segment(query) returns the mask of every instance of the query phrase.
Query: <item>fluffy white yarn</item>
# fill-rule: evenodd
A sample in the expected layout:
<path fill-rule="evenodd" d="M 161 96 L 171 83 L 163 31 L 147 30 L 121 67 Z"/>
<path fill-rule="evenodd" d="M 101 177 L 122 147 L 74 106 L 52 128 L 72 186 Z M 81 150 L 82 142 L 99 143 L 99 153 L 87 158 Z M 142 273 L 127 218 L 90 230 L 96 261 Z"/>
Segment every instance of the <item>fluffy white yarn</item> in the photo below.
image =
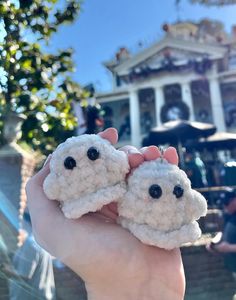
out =
<path fill-rule="evenodd" d="M 199 193 L 191 188 L 191 183 L 184 171 L 180 170 L 177 166 L 169 163 L 165 159 L 156 159 L 158 160 L 145 162 L 135 170 L 128 180 L 128 190 L 124 197 L 120 201 L 118 207 L 119 217 L 119 222 L 123 227 L 128 229 L 139 239 L 145 244 L 152 245 L 167 249 L 172 249 L 180 246 L 185 243 L 194 241 L 200 237 L 201 231 L 196 221 L 202 216 L 206 215 L 207 211 L 207 204 L 205 198 Z M 159 185 L 162 191 L 162 195 L 158 198 L 153 198 L 149 193 L 149 188 L 153 185 Z M 183 195 L 179 198 L 173 193 L 175 186 L 183 188 Z"/>
<path fill-rule="evenodd" d="M 46 178 L 43 186 L 45 193 L 49 199 L 60 201 L 63 212 L 67 218 L 78 218 L 86 213 L 99 210 L 104 205 L 112 202 L 123 196 L 126 191 L 125 183 L 124 183 L 126 175 L 129 171 L 129 166 L 127 157 L 125 153 L 117 150 L 111 145 L 109 141 L 104 139 L 97 135 L 81 135 L 83 136 L 69 138 L 63 143 L 59 145 L 53 154 L 50 163 L 50 173 Z M 91 160 L 87 155 L 87 150 L 94 146 L 99 152 L 99 157 L 95 160 Z M 64 162 L 67 157 L 71 157 L 76 161 L 76 166 L 72 169 L 65 169 Z"/>

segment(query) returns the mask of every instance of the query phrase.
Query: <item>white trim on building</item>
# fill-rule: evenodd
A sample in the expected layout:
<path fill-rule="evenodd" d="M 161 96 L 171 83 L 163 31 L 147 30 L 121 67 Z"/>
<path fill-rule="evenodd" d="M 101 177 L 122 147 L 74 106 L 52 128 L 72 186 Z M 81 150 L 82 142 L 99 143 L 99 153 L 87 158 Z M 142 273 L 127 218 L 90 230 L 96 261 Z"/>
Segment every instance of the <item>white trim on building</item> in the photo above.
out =
<path fill-rule="evenodd" d="M 204 82 L 208 84 L 209 102 L 210 107 L 205 106 L 206 113 L 211 112 L 211 118 L 217 127 L 218 131 L 227 131 L 224 107 L 224 96 L 221 91 L 221 86 L 228 83 L 235 84 L 235 92 L 236 90 L 236 69 L 231 69 L 228 64 L 230 60 L 229 53 L 230 46 L 235 49 L 231 51 L 236 53 L 235 40 L 230 40 L 222 42 L 212 42 L 212 36 L 209 37 L 210 42 L 200 38 L 192 38 L 186 39 L 186 30 L 182 39 L 172 35 L 168 34 L 159 42 L 137 54 L 121 61 L 113 62 L 108 62 L 105 64 L 113 74 L 114 81 L 116 84 L 111 92 L 98 94 L 97 99 L 100 104 L 118 102 L 128 98 L 131 131 L 130 142 L 135 146 L 140 147 L 143 138 L 141 124 L 142 120 L 140 106 L 139 92 L 145 89 L 152 89 L 154 96 L 154 103 L 152 109 L 155 113 L 156 126 L 161 125 L 161 112 L 162 108 L 165 103 L 165 89 L 169 86 L 178 84 L 181 92 L 181 101 L 187 105 L 189 112 L 189 119 L 193 121 L 196 120 L 196 110 L 198 99 L 193 97 L 192 82 Z M 210 65 L 202 73 L 198 72 L 193 68 L 187 68 L 192 60 L 196 64 L 202 64 L 205 58 Z M 167 63 L 171 58 L 176 69 L 170 70 L 162 68 L 163 59 L 167 59 Z M 138 78 L 130 79 L 132 74 L 136 75 L 142 72 L 142 67 L 147 68 L 149 75 Z M 192 30 L 190 25 L 186 23 L 187 30 Z M 118 78 L 123 84 L 118 83 Z M 236 93 L 234 98 L 236 103 Z"/>

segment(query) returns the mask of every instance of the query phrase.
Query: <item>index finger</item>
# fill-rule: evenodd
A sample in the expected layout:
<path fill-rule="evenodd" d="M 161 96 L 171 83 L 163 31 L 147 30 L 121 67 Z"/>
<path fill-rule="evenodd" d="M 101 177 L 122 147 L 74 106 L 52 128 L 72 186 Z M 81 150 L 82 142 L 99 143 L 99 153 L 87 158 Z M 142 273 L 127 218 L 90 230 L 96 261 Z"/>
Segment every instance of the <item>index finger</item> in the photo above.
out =
<path fill-rule="evenodd" d="M 143 153 L 145 161 L 155 160 L 160 157 L 161 157 L 161 153 L 158 147 L 156 146 L 147 146 L 149 147 L 144 147 L 140 149 L 140 152 Z"/>

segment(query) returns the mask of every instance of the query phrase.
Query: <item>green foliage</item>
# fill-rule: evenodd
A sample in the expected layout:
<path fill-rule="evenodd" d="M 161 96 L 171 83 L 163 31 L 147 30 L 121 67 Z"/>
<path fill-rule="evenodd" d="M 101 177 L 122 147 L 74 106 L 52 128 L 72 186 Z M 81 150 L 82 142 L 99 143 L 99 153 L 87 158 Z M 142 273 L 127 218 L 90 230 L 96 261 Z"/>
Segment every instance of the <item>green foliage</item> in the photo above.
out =
<path fill-rule="evenodd" d="M 0 0 L 0 13 L 1 21 L 5 28 L 7 34 L 0 46 L 0 144 L 3 144 L 3 140 L 2 131 L 4 123 L 4 116 L 11 112 L 21 113 L 25 114 L 27 118 L 22 125 L 23 133 L 22 140 L 31 145 L 34 149 L 38 149 L 46 154 L 51 151 L 54 147 L 68 136 L 72 134 L 76 121 L 72 113 L 71 104 L 72 100 L 79 101 L 86 98 L 86 93 L 74 82 L 70 78 L 70 74 L 73 70 L 72 49 L 68 49 L 62 50 L 55 54 L 49 54 L 42 50 L 42 44 L 50 38 L 53 33 L 57 32 L 58 28 L 61 24 L 70 23 L 76 19 L 80 10 L 80 1 L 76 0 L 67 0 L 64 8 L 59 9 L 58 0 L 19 0 L 19 5 L 14 4 L 10 1 Z"/>

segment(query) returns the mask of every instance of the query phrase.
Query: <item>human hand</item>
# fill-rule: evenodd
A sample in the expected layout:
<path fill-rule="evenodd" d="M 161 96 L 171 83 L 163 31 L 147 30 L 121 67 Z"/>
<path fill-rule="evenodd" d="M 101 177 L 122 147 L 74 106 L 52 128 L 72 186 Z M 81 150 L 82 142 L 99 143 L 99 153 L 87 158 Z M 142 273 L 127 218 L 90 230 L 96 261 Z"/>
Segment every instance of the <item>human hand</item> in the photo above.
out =
<path fill-rule="evenodd" d="M 230 214 L 234 214 L 236 211 L 236 198 L 235 198 L 231 201 L 230 202 L 225 208 L 225 211 Z"/>
<path fill-rule="evenodd" d="M 27 191 L 28 205 L 31 216 L 34 235 L 39 244 L 51 254 L 58 258 L 84 279 L 89 299 L 94 300 L 99 299 L 126 300 L 157 299 L 166 300 L 183 299 L 185 287 L 184 273 L 179 249 L 168 251 L 155 247 L 144 245 L 125 229 L 116 224 L 117 212 L 114 204 L 104 207 L 101 211 L 88 214 L 77 220 L 66 219 L 59 208 L 59 202 L 48 200 L 43 191 L 43 183 L 50 170 L 48 162 L 27 184 Z M 156 159 L 157 147 L 152 147 L 140 150 L 133 148 L 127 147 L 123 149 L 128 155 L 131 168 L 136 167 L 145 160 Z"/>
<path fill-rule="evenodd" d="M 223 241 L 225 242 L 222 242 L 214 246 L 216 247 L 214 247 L 218 252 L 225 253 L 236 252 L 236 246 L 235 244 L 231 244 L 227 242 Z"/>

